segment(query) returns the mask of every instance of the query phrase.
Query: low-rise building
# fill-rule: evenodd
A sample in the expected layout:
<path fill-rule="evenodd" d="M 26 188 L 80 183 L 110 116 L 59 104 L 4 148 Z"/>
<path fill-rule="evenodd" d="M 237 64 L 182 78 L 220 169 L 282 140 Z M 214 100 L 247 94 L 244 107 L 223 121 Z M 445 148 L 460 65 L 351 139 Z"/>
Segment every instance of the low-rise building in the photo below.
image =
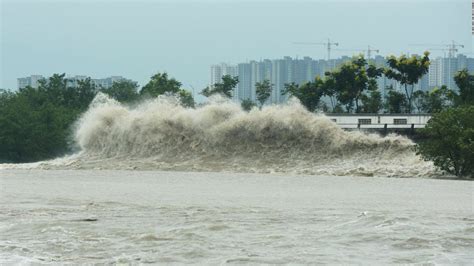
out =
<path fill-rule="evenodd" d="M 97 79 L 91 78 L 92 83 L 99 88 L 110 88 L 114 82 L 122 81 L 126 81 L 135 82 L 125 78 L 121 76 L 109 76 L 111 77 Z M 17 79 L 18 85 L 18 89 L 24 88 L 28 86 L 35 88 L 39 87 L 39 81 L 46 78 L 41 75 L 32 75 L 27 77 Z M 77 75 L 73 76 L 66 76 L 66 83 L 68 87 L 76 87 L 79 85 L 79 81 L 82 81 L 90 77 L 83 75 Z"/>
<path fill-rule="evenodd" d="M 31 76 L 20 78 L 17 79 L 18 89 L 20 89 L 24 88 L 28 86 L 35 88 L 37 88 L 39 84 L 39 81 L 44 79 L 45 78 L 41 75 L 31 75 Z"/>

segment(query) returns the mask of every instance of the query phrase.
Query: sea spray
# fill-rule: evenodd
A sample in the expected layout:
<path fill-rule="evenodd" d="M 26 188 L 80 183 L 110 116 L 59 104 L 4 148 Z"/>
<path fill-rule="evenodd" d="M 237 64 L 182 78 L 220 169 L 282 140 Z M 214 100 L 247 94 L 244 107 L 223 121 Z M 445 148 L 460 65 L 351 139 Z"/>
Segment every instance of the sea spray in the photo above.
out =
<path fill-rule="evenodd" d="M 266 106 L 260 110 L 255 108 L 249 112 L 244 111 L 237 103 L 217 97 L 211 99 L 209 103 L 195 108 L 183 108 L 177 100 L 171 97 L 160 97 L 146 101 L 134 107 L 123 105 L 103 94 L 98 94 L 91 104 L 89 109 L 76 123 L 75 140 L 81 152 L 65 163 L 44 163 L 41 167 L 62 168 L 111 169 L 156 169 L 167 170 L 202 171 L 271 172 L 334 175 L 354 175 L 411 177 L 415 176 L 428 177 L 436 174 L 431 163 L 422 161 L 413 151 L 413 142 L 403 136 L 391 135 L 386 137 L 354 131 L 344 131 L 324 115 L 309 113 L 297 100 L 290 100 L 287 104 Z"/>

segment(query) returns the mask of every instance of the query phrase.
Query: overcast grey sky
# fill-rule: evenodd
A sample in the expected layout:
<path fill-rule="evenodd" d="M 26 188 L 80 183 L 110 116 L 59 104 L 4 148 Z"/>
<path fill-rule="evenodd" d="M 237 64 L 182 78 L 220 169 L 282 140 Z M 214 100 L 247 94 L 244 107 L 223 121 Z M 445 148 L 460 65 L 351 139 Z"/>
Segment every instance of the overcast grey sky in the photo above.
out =
<path fill-rule="evenodd" d="M 382 54 L 420 53 L 424 47 L 408 45 L 416 43 L 441 44 L 454 40 L 467 46 L 460 52 L 471 53 L 471 0 L 355 1 L 304 1 L 300 0 L 276 1 L 263 0 L 257 1 L 185 1 L 115 1 L 67 0 L 63 1 L 21 0 L 1 0 L 1 49 L 0 88 L 16 88 L 16 78 L 35 74 L 49 76 L 54 73 L 66 73 L 72 75 L 88 75 L 99 78 L 118 74 L 136 80 L 143 86 L 152 74 L 161 71 L 166 71 L 189 88 L 190 84 L 200 91 L 209 81 L 210 65 L 221 62 L 236 63 L 267 58 L 273 59 L 285 56 L 323 58 L 327 55 L 323 46 L 299 46 L 291 43 L 300 41 L 321 42 L 328 38 L 338 41 L 341 49 L 365 48 L 369 45 L 380 49 Z M 334 52 L 334 58 L 349 52 Z M 435 55 L 443 54 L 438 51 Z"/>

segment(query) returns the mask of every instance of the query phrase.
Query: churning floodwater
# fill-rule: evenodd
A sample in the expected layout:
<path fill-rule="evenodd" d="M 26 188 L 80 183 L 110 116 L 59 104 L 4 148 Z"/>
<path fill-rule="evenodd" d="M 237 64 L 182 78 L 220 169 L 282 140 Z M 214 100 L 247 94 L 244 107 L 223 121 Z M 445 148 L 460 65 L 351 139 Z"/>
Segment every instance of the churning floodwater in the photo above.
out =
<path fill-rule="evenodd" d="M 342 130 L 326 116 L 308 112 L 298 101 L 292 100 L 287 104 L 267 106 L 260 110 L 256 108 L 249 112 L 243 111 L 238 104 L 218 98 L 212 99 L 210 103 L 196 108 L 184 108 L 173 98 L 161 97 L 132 106 L 123 105 L 100 93 L 92 103 L 89 109 L 76 123 L 72 140 L 77 152 L 73 155 L 51 161 L 27 165 L 0 165 L 0 168 L 85 169 L 119 169 L 197 171 L 223 171 L 253 173 L 274 173 L 355 176 L 412 177 L 434 177 L 442 175 L 433 168 L 432 162 L 425 162 L 415 154 L 414 143 L 406 137 L 394 135 L 383 137 L 356 131 L 350 132 Z"/>
<path fill-rule="evenodd" d="M 238 104 L 218 99 L 198 108 L 184 108 L 169 98 L 160 98 L 132 106 L 123 105 L 99 93 L 87 112 L 76 123 L 70 140 L 76 153 L 53 160 L 29 164 L 0 164 L 0 264 L 35 263 L 187 263 L 210 264 L 235 263 L 359 263 L 413 263 L 472 264 L 474 249 L 473 182 L 433 179 L 444 175 L 427 162 L 415 154 L 413 142 L 404 137 L 394 135 L 385 137 L 341 130 L 324 115 L 309 113 L 297 102 L 244 112 Z"/>
<path fill-rule="evenodd" d="M 339 177 L 266 174 L 199 173 L 145 171 L 71 170 L 1 170 L 0 175 L 0 264 L 33 263 L 186 263 L 209 264 L 234 263 L 338 263 L 373 264 L 408 263 L 472 264 L 474 257 L 473 183 L 468 181 L 363 177 Z"/>

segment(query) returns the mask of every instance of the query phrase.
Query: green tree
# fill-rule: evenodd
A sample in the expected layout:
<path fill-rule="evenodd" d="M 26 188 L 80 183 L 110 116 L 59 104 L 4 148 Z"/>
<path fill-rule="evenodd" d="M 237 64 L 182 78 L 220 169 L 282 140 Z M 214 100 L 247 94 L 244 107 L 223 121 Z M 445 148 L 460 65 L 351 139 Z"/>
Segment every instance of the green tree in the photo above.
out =
<path fill-rule="evenodd" d="M 174 78 L 169 78 L 167 72 L 163 73 L 158 73 L 152 76 L 150 81 L 141 89 L 140 94 L 143 95 L 147 95 L 152 97 L 156 97 L 160 95 L 167 94 L 175 95 L 175 94 L 179 93 L 182 84 Z"/>
<path fill-rule="evenodd" d="M 421 155 L 425 160 L 432 160 L 434 165 L 447 172 L 460 177 L 474 177 L 474 106 L 470 105 L 457 108 L 449 108 L 433 116 L 428 122 L 426 126 L 421 132 L 427 140 L 417 143 L 417 153 Z"/>
<path fill-rule="evenodd" d="M 368 95 L 364 93 L 361 97 L 362 107 L 362 112 L 367 113 L 379 113 L 379 111 L 383 108 L 383 104 L 382 97 L 380 91 L 376 90 L 371 90 Z"/>
<path fill-rule="evenodd" d="M 133 102 L 139 99 L 138 88 L 139 87 L 137 83 L 132 81 L 124 80 L 120 80 L 122 81 L 118 81 L 114 82 L 110 88 L 104 88 L 100 91 L 108 95 L 118 101 L 122 103 L 126 103 Z"/>
<path fill-rule="evenodd" d="M 284 95 L 288 94 L 300 100 L 301 103 L 311 112 L 316 110 L 320 102 L 320 100 L 323 94 L 323 87 L 324 81 L 317 76 L 313 82 L 309 82 L 299 85 L 295 83 L 291 83 L 285 84 L 285 88 L 282 94 Z"/>
<path fill-rule="evenodd" d="M 54 74 L 48 79 L 43 79 L 38 82 L 38 88 L 36 89 L 29 87 L 24 88 L 19 90 L 29 96 L 29 100 L 36 101 L 43 97 L 42 101 L 48 101 L 56 105 L 70 105 L 70 102 L 77 102 L 74 96 L 75 91 L 73 87 L 67 87 L 68 80 L 64 77 L 67 75 L 64 73 L 60 74 Z"/>
<path fill-rule="evenodd" d="M 55 74 L 46 80 L 41 81 L 38 88 L 26 87 L 15 93 L 2 91 L 0 99 L 0 161 L 27 162 L 52 158 L 70 151 L 69 138 L 71 131 L 71 126 L 81 113 L 86 110 L 96 93 L 96 88 L 89 78 L 78 82 L 76 87 L 70 86 L 64 74 Z"/>
<path fill-rule="evenodd" d="M 435 113 L 440 112 L 445 109 L 449 107 L 453 106 L 453 102 L 455 94 L 453 91 L 449 90 L 445 85 L 440 88 L 433 88 L 430 92 L 425 92 L 418 90 L 413 95 L 413 102 L 415 107 L 417 108 L 418 112 Z"/>
<path fill-rule="evenodd" d="M 459 89 L 459 93 L 460 94 L 455 97 L 455 101 L 456 105 L 474 105 L 474 75 L 470 75 L 466 68 L 465 70 L 460 71 L 455 75 L 454 79 Z"/>
<path fill-rule="evenodd" d="M 322 87 L 322 92 L 323 96 L 325 96 L 329 97 L 331 105 L 331 111 L 334 112 L 336 107 L 339 103 L 337 101 L 336 96 L 337 92 L 336 88 L 335 81 L 334 79 L 327 79 L 324 83 Z"/>
<path fill-rule="evenodd" d="M 427 104 L 428 92 L 422 91 L 423 90 L 418 90 L 413 93 L 413 98 L 412 102 L 418 113 L 422 113 L 425 112 Z"/>
<path fill-rule="evenodd" d="M 317 109 L 325 113 L 332 111 L 334 109 L 330 109 L 326 102 L 322 101 L 320 101 L 318 105 Z"/>
<path fill-rule="evenodd" d="M 376 86 L 376 78 L 382 74 L 382 70 L 373 65 L 369 65 L 363 56 L 359 56 L 352 59 L 351 61 L 344 64 L 338 69 L 331 72 L 326 73 L 327 78 L 326 82 L 334 87 L 337 100 L 342 104 L 345 105 L 347 111 L 352 112 L 355 106 L 355 113 L 360 112 L 360 101 L 362 96 L 365 91 L 373 89 L 375 83 Z M 327 94 L 329 89 L 326 88 L 324 90 Z"/>
<path fill-rule="evenodd" d="M 68 106 L 75 108 L 82 112 L 86 110 L 91 102 L 97 94 L 98 90 L 97 86 L 93 83 L 90 77 L 86 78 L 87 79 L 77 81 L 77 87 L 68 87 L 67 90 L 69 94 L 74 99 L 68 103 Z"/>
<path fill-rule="evenodd" d="M 232 98 L 232 93 L 234 89 L 237 85 L 239 81 L 238 77 L 233 77 L 229 75 L 224 75 L 222 78 L 222 82 L 213 84 L 214 85 L 210 87 L 206 87 L 201 93 L 203 95 L 207 97 L 208 97 L 214 94 L 220 94 L 228 98 Z"/>
<path fill-rule="evenodd" d="M 8 90 L 4 89 L 0 89 L 0 108 L 5 107 L 11 98 L 12 98 L 16 95 L 14 93 Z"/>
<path fill-rule="evenodd" d="M 337 104 L 336 104 L 332 111 L 332 113 L 344 113 L 344 109 L 342 105 L 339 103 Z"/>
<path fill-rule="evenodd" d="M 246 111 L 250 111 L 252 108 L 256 106 L 256 104 L 250 99 L 244 99 L 241 103 L 241 105 L 242 109 Z"/>
<path fill-rule="evenodd" d="M 185 107 L 193 107 L 195 106 L 195 102 L 192 93 L 186 90 L 182 89 L 178 91 L 178 96 L 182 105 Z"/>
<path fill-rule="evenodd" d="M 412 102 L 415 84 L 417 84 L 420 78 L 427 73 L 430 65 L 429 52 L 425 52 L 423 57 L 416 56 L 408 57 L 404 55 L 399 57 L 391 56 L 387 58 L 387 61 L 389 68 L 384 71 L 386 76 L 399 82 L 404 86 L 405 92 L 405 96 L 407 100 L 407 110 L 410 114 L 412 110 Z"/>
<path fill-rule="evenodd" d="M 261 108 L 263 105 L 267 100 L 270 96 L 272 91 L 273 84 L 271 84 L 269 80 L 265 80 L 262 82 L 258 82 L 255 84 L 256 90 L 256 97 L 259 103 Z"/>
<path fill-rule="evenodd" d="M 56 155 L 66 152 L 68 147 L 67 138 L 69 132 L 67 130 L 76 114 L 70 112 L 66 107 L 58 107 L 49 102 L 38 105 L 26 97 L 26 95 L 20 93 L 8 101 L 2 109 L 0 113 L 0 161 L 21 162 L 30 162 L 50 158 Z"/>
<path fill-rule="evenodd" d="M 180 101 L 183 106 L 188 107 L 194 107 L 195 104 L 193 96 L 191 93 L 181 88 L 182 83 L 173 78 L 169 78 L 167 72 L 163 73 L 158 73 L 152 76 L 150 81 L 140 90 L 140 95 L 147 96 L 156 97 L 160 95 L 171 95 L 177 97 Z"/>
<path fill-rule="evenodd" d="M 406 103 L 406 98 L 404 94 L 397 91 L 391 87 L 387 87 L 387 93 L 385 97 L 385 108 L 388 113 L 405 113 L 407 104 Z"/>

